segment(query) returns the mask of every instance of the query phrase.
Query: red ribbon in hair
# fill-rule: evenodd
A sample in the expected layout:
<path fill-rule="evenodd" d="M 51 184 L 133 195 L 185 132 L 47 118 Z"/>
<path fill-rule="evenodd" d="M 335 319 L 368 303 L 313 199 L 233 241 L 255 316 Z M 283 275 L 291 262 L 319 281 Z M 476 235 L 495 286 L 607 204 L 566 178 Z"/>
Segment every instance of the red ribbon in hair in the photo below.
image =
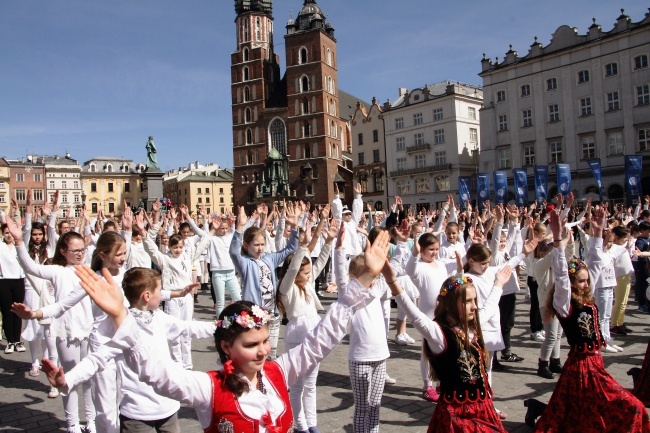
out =
<path fill-rule="evenodd" d="M 234 373 L 235 369 L 233 366 L 233 364 L 232 360 L 228 359 L 224 364 L 223 369 L 225 375 L 230 375 Z"/>
<path fill-rule="evenodd" d="M 281 430 L 280 426 L 277 426 L 273 424 L 272 419 L 269 413 L 267 412 L 266 414 L 262 416 L 262 420 L 268 432 L 269 433 L 282 433 Z"/>

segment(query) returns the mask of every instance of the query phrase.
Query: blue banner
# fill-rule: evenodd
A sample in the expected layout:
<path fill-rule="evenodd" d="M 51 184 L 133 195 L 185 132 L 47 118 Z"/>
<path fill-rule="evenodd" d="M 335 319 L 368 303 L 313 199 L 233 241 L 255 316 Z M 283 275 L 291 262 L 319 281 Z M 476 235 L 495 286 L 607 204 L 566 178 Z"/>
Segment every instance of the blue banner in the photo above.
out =
<path fill-rule="evenodd" d="M 534 174 L 535 192 L 536 200 L 540 203 L 547 199 L 548 183 L 548 166 L 535 166 L 534 170 Z"/>
<path fill-rule="evenodd" d="M 514 181 L 514 186 L 516 203 L 518 207 L 523 207 L 527 206 L 528 202 L 527 170 L 522 168 L 517 169 L 513 169 Z"/>
<path fill-rule="evenodd" d="M 567 164 L 556 164 L 557 179 L 558 193 L 562 194 L 565 197 L 567 197 L 571 191 L 571 177 L 570 166 Z"/>
<path fill-rule="evenodd" d="M 597 184 L 599 192 L 600 202 L 604 201 L 603 200 L 603 194 L 601 176 L 602 176 L 601 167 L 601 160 L 598 158 L 587 160 L 587 162 L 591 169 L 593 175 Z"/>
<path fill-rule="evenodd" d="M 483 209 L 485 201 L 489 200 L 490 196 L 490 180 L 489 173 L 477 173 L 477 205 L 479 209 Z"/>
<path fill-rule="evenodd" d="M 640 180 L 641 180 L 642 166 L 642 156 L 636 155 L 625 155 L 625 168 L 626 190 L 628 197 L 633 200 L 642 195 Z"/>
<path fill-rule="evenodd" d="M 470 187 L 471 189 L 471 177 L 465 176 L 461 176 L 457 179 L 459 179 L 459 190 L 460 206 L 461 210 L 466 210 L 466 201 L 469 200 L 471 204 Z"/>
<path fill-rule="evenodd" d="M 508 191 L 507 182 L 507 175 L 505 171 L 494 171 L 493 175 L 494 177 L 495 203 L 498 204 L 507 204 L 507 189 Z"/>

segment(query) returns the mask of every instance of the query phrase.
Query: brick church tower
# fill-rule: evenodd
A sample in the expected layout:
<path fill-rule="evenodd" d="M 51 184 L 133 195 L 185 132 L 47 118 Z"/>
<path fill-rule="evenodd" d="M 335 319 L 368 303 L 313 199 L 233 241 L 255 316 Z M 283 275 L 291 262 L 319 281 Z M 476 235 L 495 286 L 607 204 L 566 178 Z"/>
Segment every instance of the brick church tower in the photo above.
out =
<path fill-rule="evenodd" d="M 333 29 L 314 0 L 306 0 L 296 20 L 290 19 L 286 26 L 285 44 L 286 50 L 286 73 L 280 78 L 279 58 L 274 52 L 273 35 L 272 0 L 235 0 L 237 39 L 237 50 L 231 56 L 232 106 L 233 122 L 234 198 L 235 205 L 250 205 L 256 202 L 269 202 L 289 196 L 321 204 L 332 201 L 335 182 L 349 198 L 352 191 L 352 173 L 349 158 L 344 158 L 344 152 L 349 152 L 349 135 L 344 121 L 340 119 L 337 76 L 336 42 Z M 269 188 L 271 176 L 270 160 L 279 168 L 286 180 L 286 189 Z"/>

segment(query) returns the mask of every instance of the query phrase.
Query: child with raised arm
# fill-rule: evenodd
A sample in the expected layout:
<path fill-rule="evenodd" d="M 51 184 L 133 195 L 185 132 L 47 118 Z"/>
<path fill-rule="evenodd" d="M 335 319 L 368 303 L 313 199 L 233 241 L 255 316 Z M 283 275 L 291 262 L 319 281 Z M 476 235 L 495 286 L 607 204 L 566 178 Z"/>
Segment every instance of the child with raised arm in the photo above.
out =
<path fill-rule="evenodd" d="M 275 269 L 286 259 L 288 255 L 296 250 L 298 246 L 297 217 L 291 203 L 287 203 L 285 222 L 287 226 L 291 228 L 291 235 L 286 248 L 274 253 L 265 253 L 266 238 L 264 232 L 266 228 L 250 227 L 244 231 L 248 218 L 243 207 L 239 207 L 239 213 L 236 224 L 236 230 L 233 236 L 230 247 L 230 255 L 242 280 L 242 299 L 249 301 L 266 309 L 271 315 L 269 326 L 271 354 L 270 359 L 276 359 L 281 319 L 276 303 L 277 283 Z"/>
<path fill-rule="evenodd" d="M 571 258 L 568 265 L 565 257 L 560 216 L 553 210 L 550 215 L 550 225 L 553 235 L 553 271 L 555 283 L 548 301 L 549 309 L 557 315 L 571 348 L 559 380 L 549 402 L 548 407 L 537 400 L 529 399 L 523 403 L 529 408 L 525 418 L 527 425 L 535 428 L 535 432 L 593 432 L 624 431 L 633 433 L 650 431 L 650 423 L 647 412 L 642 403 L 613 379 L 605 370 L 601 350 L 607 344 L 601 332 L 598 317 L 598 310 L 594 300 L 592 283 L 598 278 L 604 264 L 600 259 L 602 252 L 602 232 L 605 222 L 605 212 L 601 207 L 591 222 L 593 233 L 588 250 L 591 264 L 589 268 L 582 260 Z M 536 425 L 534 420 L 541 415 Z"/>
<path fill-rule="evenodd" d="M 366 249 L 366 264 L 357 278 L 340 291 L 338 300 L 331 305 L 327 313 L 315 329 L 310 332 L 304 343 L 284 354 L 274 361 L 266 361 L 270 351 L 268 323 L 270 316 L 264 309 L 249 302 L 239 301 L 225 308 L 220 316 L 215 334 L 215 344 L 224 369 L 207 373 L 188 371 L 171 362 L 160 363 L 155 357 L 155 348 L 148 343 L 132 315 L 124 308 L 121 291 L 87 270 L 80 269 L 79 274 L 88 293 L 113 319 L 117 331 L 110 345 L 125 350 L 125 362 L 142 380 L 150 385 L 160 394 L 180 401 L 195 408 L 202 428 L 208 433 L 229 431 L 251 433 L 289 432 L 293 427 L 293 419 L 287 388 L 316 363 L 321 361 L 347 333 L 347 326 L 355 311 L 363 307 L 375 297 L 368 290 L 381 270 L 388 249 L 389 237 L 387 233 L 379 236 L 373 244 Z"/>
<path fill-rule="evenodd" d="M 396 301 L 405 311 L 407 316 L 425 339 L 424 349 L 429 363 L 432 380 L 440 380 L 441 394 L 431 419 L 428 432 L 460 433 L 469 432 L 506 432 L 493 405 L 487 370 L 489 356 L 483 339 L 482 326 L 490 318 L 498 314 L 498 302 L 501 295 L 503 286 L 510 276 L 511 268 L 507 265 L 494 274 L 494 282 L 484 302 L 479 305 L 477 291 L 474 286 L 472 277 L 465 274 L 450 277 L 444 281 L 440 289 L 433 319 L 419 311 L 402 289 L 397 279 L 395 271 L 387 260 L 382 272 Z"/>

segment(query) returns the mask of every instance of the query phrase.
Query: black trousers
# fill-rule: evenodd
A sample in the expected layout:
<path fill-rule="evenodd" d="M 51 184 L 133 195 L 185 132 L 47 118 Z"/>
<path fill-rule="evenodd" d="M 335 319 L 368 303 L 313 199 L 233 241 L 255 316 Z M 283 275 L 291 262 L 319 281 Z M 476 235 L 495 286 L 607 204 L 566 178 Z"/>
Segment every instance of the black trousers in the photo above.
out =
<path fill-rule="evenodd" d="M 10 310 L 12 303 L 23 303 L 25 295 L 24 279 L 4 279 L 0 278 L 0 310 L 2 313 L 2 324 L 8 343 L 16 343 L 20 341 L 20 337 L 22 330 L 22 320 Z"/>
<path fill-rule="evenodd" d="M 647 264 L 645 260 L 641 261 L 642 260 L 633 262 L 632 261 L 635 273 L 635 278 L 634 291 L 635 299 L 639 304 L 639 306 L 646 305 L 646 294 L 648 273 Z"/>
<path fill-rule="evenodd" d="M 538 332 L 543 330 L 543 324 L 539 307 L 538 292 L 538 284 L 530 275 L 527 279 L 527 284 L 529 289 L 530 295 L 530 311 L 529 315 L 530 327 L 532 333 Z"/>
<path fill-rule="evenodd" d="M 515 321 L 515 317 L 516 295 L 514 294 L 502 295 L 499 302 L 500 316 L 500 320 L 502 336 L 504 341 L 505 347 L 502 351 L 502 355 L 509 355 L 511 352 L 511 330 L 513 329 Z"/>

